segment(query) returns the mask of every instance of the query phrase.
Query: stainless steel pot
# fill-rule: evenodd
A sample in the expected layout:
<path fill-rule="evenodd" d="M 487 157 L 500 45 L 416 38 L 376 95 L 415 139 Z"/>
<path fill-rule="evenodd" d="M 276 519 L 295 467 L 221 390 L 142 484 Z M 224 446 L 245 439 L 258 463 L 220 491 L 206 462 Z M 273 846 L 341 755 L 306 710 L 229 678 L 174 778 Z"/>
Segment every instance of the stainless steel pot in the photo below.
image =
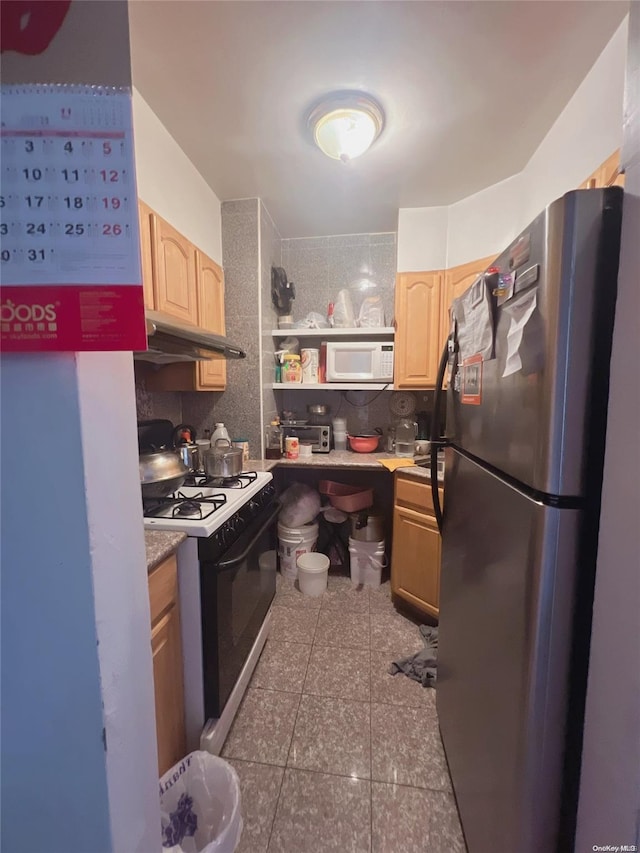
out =
<path fill-rule="evenodd" d="M 176 447 L 175 451 L 184 464 L 188 467 L 190 471 L 195 472 L 199 470 L 200 466 L 200 457 L 199 446 L 195 443 L 185 443 Z"/>
<path fill-rule="evenodd" d="M 307 404 L 307 411 L 309 415 L 309 424 L 316 426 L 331 425 L 330 408 L 327 404 Z"/>
<path fill-rule="evenodd" d="M 365 510 L 359 512 L 350 514 L 351 534 L 351 538 L 359 541 L 376 542 L 382 541 L 385 537 L 384 528 L 384 515 L 377 513 L 371 513 Z"/>
<path fill-rule="evenodd" d="M 148 453 L 139 454 L 139 471 L 142 493 L 144 498 L 158 498 L 165 497 L 181 486 L 189 473 L 189 469 L 173 450 L 164 450 Z"/>
<path fill-rule="evenodd" d="M 208 476 L 220 478 L 231 478 L 236 476 L 242 472 L 243 464 L 243 450 L 234 448 L 227 439 L 216 439 L 215 445 L 209 450 L 204 453 L 203 463 L 205 472 Z"/>

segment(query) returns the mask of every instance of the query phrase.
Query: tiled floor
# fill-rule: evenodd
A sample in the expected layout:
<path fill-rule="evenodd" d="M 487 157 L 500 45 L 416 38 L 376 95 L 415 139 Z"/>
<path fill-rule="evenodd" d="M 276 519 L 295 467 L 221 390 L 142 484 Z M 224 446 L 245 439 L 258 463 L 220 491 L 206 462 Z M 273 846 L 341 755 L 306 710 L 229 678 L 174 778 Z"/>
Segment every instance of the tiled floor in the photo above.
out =
<path fill-rule="evenodd" d="M 348 578 L 330 578 L 327 592 L 319 599 L 306 598 L 285 581 L 281 583 L 275 600 L 273 628 L 222 753 L 238 772 L 242 789 L 244 828 L 239 853 L 423 853 L 464 853 L 465 849 L 438 729 L 434 693 L 402 675 L 388 675 L 390 661 L 418 650 L 422 645 L 417 626 L 394 609 L 387 583 L 378 590 L 353 590 Z"/>

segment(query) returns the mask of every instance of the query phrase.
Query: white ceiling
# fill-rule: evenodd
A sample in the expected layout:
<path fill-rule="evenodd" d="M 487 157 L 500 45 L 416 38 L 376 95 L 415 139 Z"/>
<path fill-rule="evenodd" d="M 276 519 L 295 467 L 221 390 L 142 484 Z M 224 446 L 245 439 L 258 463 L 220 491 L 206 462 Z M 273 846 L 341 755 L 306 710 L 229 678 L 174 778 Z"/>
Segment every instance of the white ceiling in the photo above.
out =
<path fill-rule="evenodd" d="M 189 0 L 130 0 L 133 79 L 136 86 L 221 200 L 261 196 L 284 237 L 396 230 L 398 208 L 449 204 L 521 170 L 628 11 L 627 2 L 483 2 L 405 2 L 401 0 L 346 2 L 311 0 L 296 2 L 193 2 Z M 371 92 L 386 112 L 386 129 L 370 151 L 347 165 L 327 158 L 310 143 L 304 128 L 309 106 L 326 92 L 345 88 Z"/>

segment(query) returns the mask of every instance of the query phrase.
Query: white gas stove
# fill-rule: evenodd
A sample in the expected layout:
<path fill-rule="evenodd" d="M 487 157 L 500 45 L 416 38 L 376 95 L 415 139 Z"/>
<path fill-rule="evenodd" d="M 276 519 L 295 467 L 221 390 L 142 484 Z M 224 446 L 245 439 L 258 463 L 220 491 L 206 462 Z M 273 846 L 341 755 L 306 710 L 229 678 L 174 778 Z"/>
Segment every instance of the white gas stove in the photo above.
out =
<path fill-rule="evenodd" d="M 272 479 L 272 474 L 267 472 L 245 472 L 236 478 L 228 480 L 216 480 L 197 474 L 188 479 L 182 487 L 166 498 L 144 501 L 144 528 L 152 530 L 182 531 L 191 537 L 208 538 L 232 518 L 243 507 L 248 504 L 252 510 L 252 500 Z M 254 508 L 259 511 L 260 506 Z"/>
<path fill-rule="evenodd" d="M 178 551 L 178 571 L 186 734 L 188 750 L 200 748 L 219 754 L 269 632 L 271 603 L 275 594 L 275 564 L 271 556 L 277 546 L 275 534 L 279 509 L 272 473 L 244 472 L 233 480 L 213 481 L 198 473 L 167 498 L 144 501 L 144 527 L 148 530 L 185 532 L 188 537 Z M 268 551 L 271 559 L 265 561 L 264 556 Z"/>

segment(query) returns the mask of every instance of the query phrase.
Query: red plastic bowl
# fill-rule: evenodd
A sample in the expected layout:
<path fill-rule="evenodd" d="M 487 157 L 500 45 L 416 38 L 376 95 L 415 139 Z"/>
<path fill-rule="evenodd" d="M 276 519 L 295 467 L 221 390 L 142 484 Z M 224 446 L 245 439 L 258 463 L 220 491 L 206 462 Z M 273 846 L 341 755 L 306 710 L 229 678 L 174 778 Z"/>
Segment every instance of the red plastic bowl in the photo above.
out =
<path fill-rule="evenodd" d="M 378 449 L 379 437 L 378 435 L 363 437 L 365 436 L 354 436 L 348 435 L 351 449 L 356 452 L 363 453 L 370 453 L 374 452 Z"/>
<path fill-rule="evenodd" d="M 355 512 L 373 505 L 373 490 L 369 488 L 356 487 L 333 481 L 323 480 L 319 482 L 319 490 L 321 494 L 327 495 L 332 506 L 345 512 Z"/>

